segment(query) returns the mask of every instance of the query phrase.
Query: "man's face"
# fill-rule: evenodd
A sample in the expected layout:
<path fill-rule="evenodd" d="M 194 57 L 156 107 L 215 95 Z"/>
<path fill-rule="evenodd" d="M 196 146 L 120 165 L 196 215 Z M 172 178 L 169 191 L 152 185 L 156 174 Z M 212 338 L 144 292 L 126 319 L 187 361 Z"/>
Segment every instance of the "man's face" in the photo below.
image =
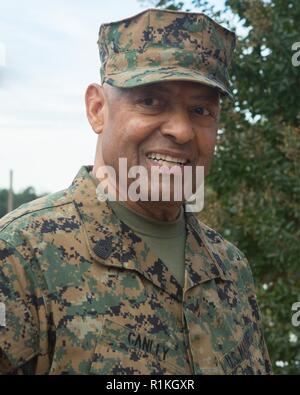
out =
<path fill-rule="evenodd" d="M 183 163 L 181 170 L 186 166 L 204 166 L 205 175 L 208 171 L 213 157 L 216 140 L 219 114 L 219 94 L 217 90 L 197 83 L 172 81 L 153 84 L 141 87 L 126 89 L 118 89 L 105 85 L 104 89 L 105 103 L 106 108 L 101 136 L 102 142 L 102 154 L 105 165 L 113 166 L 118 174 L 119 164 L 119 158 L 127 158 L 128 170 L 133 166 L 142 166 L 146 168 L 149 174 L 152 167 L 164 164 L 170 166 L 168 162 L 158 162 L 157 157 L 172 160 L 176 166 L 176 161 Z"/>

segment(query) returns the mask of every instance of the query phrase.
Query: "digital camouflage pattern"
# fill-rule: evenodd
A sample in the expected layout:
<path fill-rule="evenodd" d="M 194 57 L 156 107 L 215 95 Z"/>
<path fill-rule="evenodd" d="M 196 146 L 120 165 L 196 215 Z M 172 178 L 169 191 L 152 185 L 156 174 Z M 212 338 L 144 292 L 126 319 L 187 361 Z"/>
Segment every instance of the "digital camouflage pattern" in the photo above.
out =
<path fill-rule="evenodd" d="M 222 92 L 232 97 L 229 82 L 228 68 L 230 64 L 235 45 L 235 34 L 224 28 L 204 14 L 200 13 L 181 12 L 165 10 L 149 9 L 135 16 L 119 21 L 101 25 L 98 42 L 101 62 L 101 80 L 114 86 L 122 88 L 128 88 L 161 81 L 180 80 L 192 81 L 218 88 Z"/>
<path fill-rule="evenodd" d="M 93 167 L 82 167 L 70 188 L 23 205 L 0 220 L 0 301 L 6 304 L 6 327 L 0 328 L 0 373 L 20 372 L 42 374 L 266 374 L 271 372 L 270 362 L 262 333 L 260 317 L 250 268 L 243 254 L 219 234 L 202 223 L 191 213 L 185 213 L 187 234 L 184 289 L 179 285 L 166 266 L 131 229 L 119 220 L 107 204 L 97 199 L 95 184 L 89 173 Z"/>

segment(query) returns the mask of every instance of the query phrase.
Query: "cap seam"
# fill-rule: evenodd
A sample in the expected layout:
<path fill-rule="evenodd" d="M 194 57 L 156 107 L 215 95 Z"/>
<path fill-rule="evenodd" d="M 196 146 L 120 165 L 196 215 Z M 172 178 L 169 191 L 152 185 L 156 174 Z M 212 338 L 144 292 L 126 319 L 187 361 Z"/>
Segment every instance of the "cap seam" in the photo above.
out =
<path fill-rule="evenodd" d="M 181 67 L 175 66 L 164 66 L 166 67 L 159 66 L 147 67 L 143 66 L 145 67 L 135 67 L 134 70 L 145 70 L 145 69 L 149 70 L 155 68 L 159 69 L 157 70 L 170 69 L 174 69 L 179 70 L 177 69 Z M 186 69 L 198 74 L 204 78 L 207 78 L 210 82 L 212 79 L 212 81 L 217 83 L 221 85 L 224 85 L 221 83 L 217 80 L 211 77 L 211 78 L 206 77 L 201 74 L 202 73 L 197 71 L 199 70 L 193 69 Z M 128 70 L 124 71 L 125 70 L 114 73 L 110 73 L 104 78 L 108 79 L 112 76 L 123 74 L 127 72 L 128 72 Z M 182 68 L 184 68 L 183 66 Z"/>

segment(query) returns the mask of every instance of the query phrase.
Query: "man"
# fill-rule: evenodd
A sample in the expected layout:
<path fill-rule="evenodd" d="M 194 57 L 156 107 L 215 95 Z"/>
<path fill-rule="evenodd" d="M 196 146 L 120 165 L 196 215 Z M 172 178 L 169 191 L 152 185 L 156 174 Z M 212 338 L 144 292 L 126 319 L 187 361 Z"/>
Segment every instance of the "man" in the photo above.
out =
<path fill-rule="evenodd" d="M 152 185 L 152 169 L 163 165 L 180 169 L 202 166 L 207 175 L 215 147 L 220 109 L 220 96 L 230 95 L 227 68 L 230 62 L 235 41 L 233 34 L 202 14 L 154 10 L 150 9 L 125 20 L 101 26 L 99 39 L 102 85 L 89 85 L 86 94 L 86 106 L 88 119 L 94 131 L 99 135 L 94 166 L 83 166 L 69 188 L 22 206 L 2 219 L 0 223 L 0 302 L 5 306 L 6 324 L 0 330 L 0 373 L 22 374 L 270 374 L 271 367 L 261 328 L 261 323 L 250 267 L 243 254 L 219 234 L 198 220 L 194 214 L 186 210 L 186 201 L 174 199 L 175 183 L 171 184 L 170 201 L 138 200 L 116 201 L 100 199 L 103 166 L 112 166 L 120 180 L 119 160 L 127 159 L 126 173 L 135 165 L 145 168 L 149 177 L 146 183 L 150 189 L 157 187 L 160 193 L 164 184 Z M 117 182 L 115 189 L 120 200 L 121 192 Z M 198 188 L 192 179 L 193 191 Z"/>

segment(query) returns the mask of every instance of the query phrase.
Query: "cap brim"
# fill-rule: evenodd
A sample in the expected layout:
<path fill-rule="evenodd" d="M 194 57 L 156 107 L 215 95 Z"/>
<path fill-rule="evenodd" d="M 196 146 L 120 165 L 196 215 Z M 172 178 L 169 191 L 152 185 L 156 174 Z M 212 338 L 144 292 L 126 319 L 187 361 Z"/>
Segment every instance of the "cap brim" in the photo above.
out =
<path fill-rule="evenodd" d="M 107 83 L 119 88 L 131 88 L 166 81 L 188 81 L 203 84 L 218 89 L 223 95 L 227 96 L 233 101 L 233 95 L 231 91 L 225 87 L 222 83 L 193 70 L 188 70 L 184 68 L 170 68 L 172 67 L 164 68 L 159 68 L 146 68 L 148 69 L 137 68 L 125 72 L 112 74 L 105 76 L 103 83 Z"/>

